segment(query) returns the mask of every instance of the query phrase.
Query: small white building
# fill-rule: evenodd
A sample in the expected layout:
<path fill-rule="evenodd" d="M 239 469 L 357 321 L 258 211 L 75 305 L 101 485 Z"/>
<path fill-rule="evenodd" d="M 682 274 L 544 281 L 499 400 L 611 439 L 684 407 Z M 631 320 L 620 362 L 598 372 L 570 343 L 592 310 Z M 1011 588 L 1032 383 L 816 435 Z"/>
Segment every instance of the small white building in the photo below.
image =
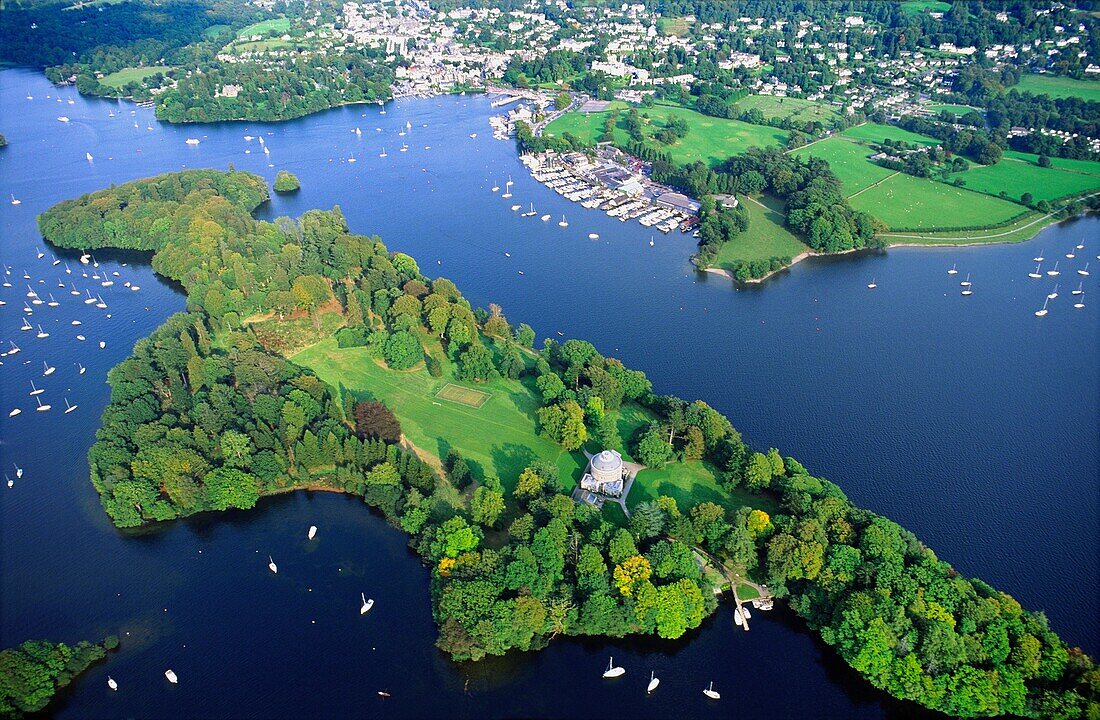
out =
<path fill-rule="evenodd" d="M 589 465 L 581 479 L 580 486 L 582 490 L 612 497 L 618 497 L 622 494 L 624 486 L 624 465 L 620 453 L 614 450 L 604 450 L 590 458 Z"/>

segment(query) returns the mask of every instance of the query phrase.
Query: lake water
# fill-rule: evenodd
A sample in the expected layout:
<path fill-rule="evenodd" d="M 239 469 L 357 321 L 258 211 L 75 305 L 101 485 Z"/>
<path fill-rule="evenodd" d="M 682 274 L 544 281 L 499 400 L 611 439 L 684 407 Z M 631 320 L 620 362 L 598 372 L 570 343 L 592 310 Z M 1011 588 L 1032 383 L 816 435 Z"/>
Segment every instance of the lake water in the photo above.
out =
<path fill-rule="evenodd" d="M 56 707 L 57 717 L 461 716 L 704 717 L 746 713 L 776 716 L 895 717 L 914 713 L 865 684 L 784 610 L 760 615 L 749 634 L 737 630 L 726 607 L 682 641 L 557 641 L 541 652 L 455 666 L 435 651 L 426 572 L 399 534 L 350 497 L 301 493 L 264 500 L 253 512 L 214 514 L 130 534 L 110 526 L 88 479 L 86 454 L 108 395 L 105 374 L 185 300 L 138 256 L 101 252 L 97 269 L 44 245 L 33 217 L 55 202 L 109 185 L 181 168 L 237 166 L 272 179 L 279 168 L 298 174 L 303 190 L 260 209 L 266 219 L 339 204 L 354 231 L 380 235 L 390 248 L 416 256 L 425 274 L 450 276 L 475 304 L 500 303 L 512 322 L 528 321 L 540 334 L 582 337 L 649 375 L 659 392 L 704 399 L 728 415 L 755 447 L 775 446 L 842 486 L 852 499 L 907 526 L 964 574 L 978 576 L 1046 614 L 1067 641 L 1100 652 L 1100 480 L 1100 292 L 1100 219 L 1086 219 L 1051 228 L 1027 244 L 967 249 L 905 249 L 800 264 L 763 286 L 746 291 L 691 270 L 691 238 L 651 232 L 570 203 L 530 179 L 509 142 L 492 141 L 485 98 L 453 97 L 336 110 L 281 125 L 162 126 L 148 110 L 54 88 L 34 71 L 0 70 L 0 129 L 12 145 L 0 152 L 0 259 L 12 268 L 9 288 L 0 288 L 0 340 L 23 348 L 0 366 L 0 472 L 25 471 L 12 488 L 0 487 L 0 646 L 36 637 L 69 642 L 120 634 L 122 649 L 75 684 Z M 1037 253 L 1062 261 L 1059 294 L 1046 318 L 1033 316 L 1057 279 L 1028 280 Z M 19 331 L 28 286 L 61 306 L 35 305 L 29 321 L 50 335 Z M 610 653 L 629 673 L 611 684 L 599 677 Z M 509 203 L 532 204 L 555 222 L 519 218 Z M 70 285 L 102 295 L 105 311 L 69 295 Z M 368 618 L 357 615 L 361 590 L 378 601 Z M 516 181 L 510 202 L 489 191 L 509 177 Z M 1069 291 L 1084 280 L 1086 309 L 1074 309 Z M 32 379 L 54 409 L 35 413 Z M 699 692 L 712 679 L 724 698 L 714 705 Z M 663 679 L 652 698 L 643 693 L 651 668 Z M 111 288 L 81 274 L 119 272 Z M 975 294 L 960 297 L 959 280 L 971 273 Z M 1087 246 L 1074 261 L 1063 256 L 1080 241 Z M 244 138 L 263 135 L 271 155 Z M 163 680 L 169 666 L 181 677 L 177 687 Z M 280 566 L 276 577 L 265 568 L 269 553 Z M 313 543 L 304 537 L 311 523 L 321 528 Z M 121 686 L 114 694 L 105 685 L 108 672 Z M 1088 279 L 1074 271 L 1093 259 Z M 58 369 L 43 378 L 43 361 Z"/>

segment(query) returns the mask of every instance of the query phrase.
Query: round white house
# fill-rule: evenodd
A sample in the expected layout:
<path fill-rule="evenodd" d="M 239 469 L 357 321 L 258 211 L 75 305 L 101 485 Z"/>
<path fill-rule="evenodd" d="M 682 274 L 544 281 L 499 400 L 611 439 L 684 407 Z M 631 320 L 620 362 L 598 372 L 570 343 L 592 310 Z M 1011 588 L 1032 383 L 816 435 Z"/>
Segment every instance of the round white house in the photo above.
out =
<path fill-rule="evenodd" d="M 595 481 L 600 484 L 613 482 L 622 479 L 623 471 L 623 463 L 621 455 L 613 450 L 604 450 L 591 458 L 590 465 L 590 473 Z"/>

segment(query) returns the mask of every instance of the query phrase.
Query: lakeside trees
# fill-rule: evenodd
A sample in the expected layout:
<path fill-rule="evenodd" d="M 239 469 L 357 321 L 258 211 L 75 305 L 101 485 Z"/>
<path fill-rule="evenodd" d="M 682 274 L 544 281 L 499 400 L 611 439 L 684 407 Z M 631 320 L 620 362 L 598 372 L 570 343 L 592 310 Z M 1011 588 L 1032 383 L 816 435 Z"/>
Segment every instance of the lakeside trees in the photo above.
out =
<path fill-rule="evenodd" d="M 37 713 L 45 709 L 55 694 L 93 664 L 105 658 L 108 652 L 118 647 L 118 638 L 111 636 L 100 643 L 81 641 L 72 646 L 61 643 L 29 640 L 16 647 L 0 651 L 0 717 L 15 718 L 28 714 Z"/>
<path fill-rule="evenodd" d="M 520 355 L 521 369 L 503 360 L 534 336 L 523 324 L 514 331 L 500 309 L 474 310 L 450 280 L 424 277 L 413 258 L 389 251 L 377 239 L 351 234 L 338 209 L 265 224 L 248 214 L 267 194 L 261 179 L 246 174 L 191 171 L 131 183 L 59 204 L 42 215 L 38 224 L 47 240 L 70 247 L 121 246 L 155 250 L 153 265 L 187 289 L 189 312 L 173 315 L 108 375 L 112 396 L 89 456 L 93 482 L 112 521 L 125 528 L 208 510 L 250 507 L 263 495 L 311 486 L 355 493 L 403 531 L 429 568 L 439 647 L 458 660 L 542 647 L 557 635 L 649 633 L 672 639 L 699 625 L 715 605 L 713 591 L 691 555 L 696 546 L 769 583 L 853 668 L 890 694 L 962 716 L 1088 717 L 1097 711 L 1098 673 L 1087 655 L 1065 646 L 1044 619 L 978 580 L 966 580 L 908 532 L 885 518 L 851 504 L 839 489 L 775 450 L 752 452 L 724 416 L 704 403 L 654 394 L 650 380 L 581 340 L 546 341 L 537 356 Z M 626 442 L 634 455 L 658 465 L 668 460 L 703 460 L 719 470 L 727 489 L 749 491 L 778 504 L 777 513 L 660 496 L 639 506 L 624 528 L 561 493 L 558 468 L 535 462 L 520 472 L 510 493 L 497 478 L 479 478 L 458 452 L 447 456 L 445 477 L 411 452 L 393 444 L 394 429 L 380 407 L 360 414 L 350 394 L 336 391 L 262 342 L 256 327 L 332 316 L 348 326 L 376 359 L 399 366 L 406 355 L 385 356 L 392 339 L 418 359 L 445 352 L 463 367 L 532 374 L 543 403 L 537 412 L 542 431 L 566 448 L 579 448 L 591 435 L 614 447 L 608 413 L 634 402 L 652 421 Z M 332 325 L 317 321 L 310 333 L 333 333 Z M 796 189 L 806 176 L 786 180 Z"/>

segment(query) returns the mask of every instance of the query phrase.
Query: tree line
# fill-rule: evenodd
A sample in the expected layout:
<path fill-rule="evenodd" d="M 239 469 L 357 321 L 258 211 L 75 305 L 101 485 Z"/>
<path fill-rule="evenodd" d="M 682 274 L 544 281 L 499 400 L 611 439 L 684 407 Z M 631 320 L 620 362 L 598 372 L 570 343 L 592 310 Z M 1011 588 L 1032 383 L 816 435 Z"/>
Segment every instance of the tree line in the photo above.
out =
<path fill-rule="evenodd" d="M 78 676 L 94 664 L 104 659 L 109 651 L 116 649 L 119 643 L 117 637 L 110 636 L 100 643 L 81 641 L 72 646 L 40 640 L 29 640 L 16 647 L 0 651 L 0 718 L 17 718 L 43 711 L 58 691 L 66 687 Z"/>

